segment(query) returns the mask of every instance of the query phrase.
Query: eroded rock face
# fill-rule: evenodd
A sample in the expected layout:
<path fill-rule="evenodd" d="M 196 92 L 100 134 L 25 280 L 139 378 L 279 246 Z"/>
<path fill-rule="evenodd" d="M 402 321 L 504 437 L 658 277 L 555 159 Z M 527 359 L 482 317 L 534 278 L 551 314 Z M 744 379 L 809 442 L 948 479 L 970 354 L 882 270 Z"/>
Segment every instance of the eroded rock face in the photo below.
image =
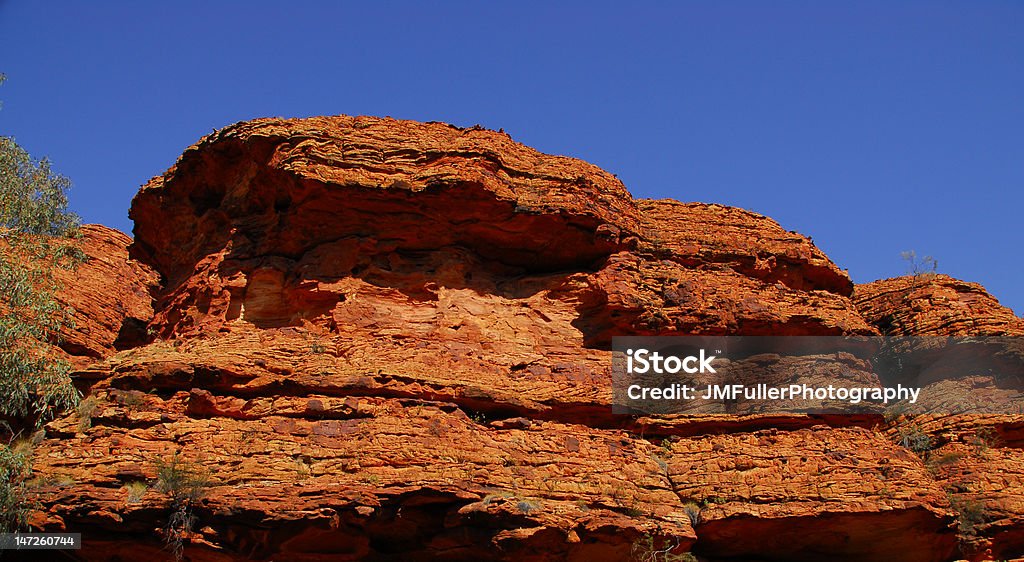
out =
<path fill-rule="evenodd" d="M 167 295 L 159 314 L 160 325 L 171 332 L 188 328 L 194 318 L 180 316 L 198 308 L 203 317 L 242 318 L 265 327 L 288 325 L 320 316 L 334 308 L 343 293 L 331 286 L 351 277 L 394 287 L 391 278 L 407 272 L 434 272 L 428 277 L 410 279 L 397 289 L 429 296 L 429 283 L 473 287 L 489 272 L 517 274 L 585 268 L 628 244 L 637 229 L 637 210 L 621 182 L 596 167 L 574 159 L 544 155 L 511 141 L 506 135 L 480 129 L 459 129 L 444 124 L 343 117 L 296 120 L 259 120 L 230 127 L 204 139 L 185 152 L 173 169 L 144 186 L 133 202 L 131 215 L 137 222 L 134 253 L 154 265 L 164 278 Z"/>
<path fill-rule="evenodd" d="M 957 515 L 956 527 L 961 539 L 961 556 L 973 560 L 997 560 L 1018 558 L 1024 550 L 1024 457 L 1021 453 L 1024 418 L 1018 415 L 982 416 L 937 416 L 915 420 L 921 430 L 932 438 L 932 447 L 925 456 L 925 464 L 938 484 L 945 490 Z"/>
<path fill-rule="evenodd" d="M 948 403 L 936 410 L 944 414 L 899 420 L 890 433 L 896 438 L 909 435 L 928 439 L 928 450 L 921 452 L 927 467 L 948 495 L 957 517 L 961 556 L 973 560 L 1009 559 L 1021 556 L 1024 551 L 1024 482 L 1022 478 L 1022 456 L 1024 418 L 1018 415 L 950 415 L 956 411 L 954 404 L 966 404 L 978 401 L 995 403 L 1006 397 L 1020 395 L 1020 379 L 1011 381 L 979 377 L 945 381 L 942 394 Z M 1019 337 L 1024 334 L 1024 322 L 996 300 L 979 284 L 966 282 L 944 275 L 927 274 L 882 280 L 855 287 L 854 300 L 864 317 L 887 335 Z"/>
<path fill-rule="evenodd" d="M 785 230 L 770 218 L 745 210 L 716 204 L 682 203 L 672 200 L 641 200 L 637 202 L 645 232 L 654 244 L 663 247 L 672 260 L 693 267 L 711 264 L 724 264 L 745 275 L 769 282 L 779 282 L 791 288 L 804 291 L 823 290 L 850 297 L 854 287 L 846 272 L 841 270 L 805 236 L 795 232 Z"/>
<path fill-rule="evenodd" d="M 133 253 L 157 268 L 166 282 L 154 325 L 163 335 L 213 331 L 226 321 L 241 319 L 265 328 L 314 323 L 333 330 L 344 323 L 348 299 L 360 293 L 392 291 L 421 302 L 436 301 L 438 289 L 465 289 L 516 300 L 542 291 L 579 306 L 588 344 L 605 345 L 610 334 L 669 332 L 841 334 L 874 332 L 858 317 L 848 300 L 850 279 L 802 236 L 784 230 L 768 218 L 735 209 L 654 201 L 634 202 L 620 182 L 606 172 L 578 160 L 540 154 L 491 131 L 383 119 L 338 117 L 297 120 L 259 120 L 230 127 L 206 138 L 185 152 L 175 167 L 146 185 L 134 200 L 131 215 L 137 222 Z"/>
<path fill-rule="evenodd" d="M 148 341 L 147 328 L 153 316 L 152 294 L 157 289 L 157 275 L 148 266 L 128 257 L 128 247 L 132 238 L 116 230 L 99 225 L 83 225 L 78 245 L 88 259 L 73 270 L 56 270 L 57 281 L 63 286 L 58 298 L 76 311 L 74 327 L 63 336 L 62 347 L 72 355 L 93 359 L 106 357 L 116 350 L 135 347 Z"/>
<path fill-rule="evenodd" d="M 857 286 L 854 297 L 858 309 L 864 317 L 887 335 L 914 335 L 1017 336 L 1024 335 L 1024 320 L 1014 315 L 1013 311 L 1001 305 L 979 284 L 962 281 L 942 274 L 926 274 L 881 280 Z"/>
<path fill-rule="evenodd" d="M 43 529 L 82 531 L 89 540 L 77 556 L 95 561 L 165 555 L 159 534 L 172 511 L 167 494 L 158 491 L 158 463 L 176 458 L 211 475 L 184 553 L 192 560 L 627 560 L 665 551 L 712 560 L 880 559 L 949 560 L 958 555 L 957 510 L 924 459 L 895 444 L 879 416 L 720 416 L 635 418 L 611 415 L 610 338 L 615 335 L 725 334 L 830 335 L 879 333 L 852 302 L 850 279 L 806 238 L 754 213 L 717 205 L 634 200 L 613 176 L 583 161 L 540 154 L 496 132 L 386 119 L 335 117 L 298 120 L 263 119 L 233 126 L 200 140 L 167 173 L 146 185 L 133 202 L 136 238 L 130 253 L 160 274 L 150 343 L 110 353 L 74 373 L 97 404 L 87 424 L 74 415 L 52 422 L 34 457 L 43 507 L 34 520 Z M 1014 544 L 1017 520 L 1007 519 L 1000 544 Z M 1013 420 L 1005 420 L 999 431 L 1013 435 Z"/>
<path fill-rule="evenodd" d="M 859 560 L 944 560 L 954 555 L 957 539 L 948 526 L 953 515 L 940 486 L 932 481 L 918 457 L 875 432 L 860 428 L 836 429 L 819 426 L 791 432 L 772 430 L 676 440 L 669 445 L 668 472 L 678 495 L 702 506 L 696 550 L 712 559 L 748 558 L 753 555 L 768 560 L 804 559 Z"/>

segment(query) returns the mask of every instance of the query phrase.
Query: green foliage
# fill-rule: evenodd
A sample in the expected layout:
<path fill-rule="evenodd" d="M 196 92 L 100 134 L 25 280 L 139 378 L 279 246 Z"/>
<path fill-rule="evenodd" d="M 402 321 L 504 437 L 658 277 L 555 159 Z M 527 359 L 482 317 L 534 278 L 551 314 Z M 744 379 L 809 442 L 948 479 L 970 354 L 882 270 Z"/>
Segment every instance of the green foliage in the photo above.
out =
<path fill-rule="evenodd" d="M 908 417 L 909 411 L 909 405 L 905 402 L 893 402 L 883 411 L 883 418 L 886 423 L 894 425 L 899 423 L 903 418 Z"/>
<path fill-rule="evenodd" d="M 184 460 L 176 453 L 168 460 L 156 460 L 157 474 L 156 488 L 159 492 L 167 494 L 174 505 L 186 503 L 192 504 L 199 501 L 205 494 L 205 490 L 210 484 L 209 473 Z"/>
<path fill-rule="evenodd" d="M 12 532 L 25 527 L 27 518 L 33 504 L 28 499 L 25 482 L 31 470 L 30 458 L 31 454 L 31 447 L 23 442 L 12 444 L 0 444 L 0 532 Z"/>
<path fill-rule="evenodd" d="M 981 501 L 951 496 L 950 501 L 953 508 L 958 514 L 958 523 L 959 531 L 965 535 L 972 536 L 977 534 L 977 527 L 987 522 L 989 517 L 985 505 Z"/>
<path fill-rule="evenodd" d="M 77 216 L 67 212 L 67 192 L 70 188 L 70 181 L 65 177 L 54 173 L 47 159 L 35 160 L 10 137 L 0 137 L 0 183 L 4 188 L 0 195 L 0 226 L 16 232 L 39 235 L 66 235 L 77 227 Z"/>
<path fill-rule="evenodd" d="M 694 528 L 702 522 L 702 511 L 700 506 L 693 502 L 687 502 L 684 506 L 684 511 L 689 519 Z"/>
<path fill-rule="evenodd" d="M 164 530 L 164 540 L 176 560 L 182 560 L 185 540 L 192 531 L 198 519 L 195 514 L 195 507 L 204 496 L 207 488 L 210 484 L 210 477 L 207 472 L 182 459 L 176 452 L 169 460 L 157 460 L 157 475 L 156 490 L 167 495 L 170 500 L 171 513 Z"/>
<path fill-rule="evenodd" d="M 727 499 L 717 496 L 708 496 L 701 501 L 701 507 L 708 507 L 714 505 L 719 505 L 727 503 Z"/>
<path fill-rule="evenodd" d="M 943 467 L 955 464 L 964 458 L 964 454 L 959 452 L 951 452 L 938 455 L 933 453 L 928 456 L 926 463 L 926 467 L 933 472 L 937 471 Z"/>
<path fill-rule="evenodd" d="M 477 411 L 470 413 L 469 418 L 477 424 L 482 425 L 487 425 L 488 421 L 487 415 L 483 412 Z"/>
<path fill-rule="evenodd" d="M 923 454 L 932 449 L 933 443 L 931 436 L 926 433 L 916 424 L 912 424 L 898 428 L 897 442 L 902 446 L 918 454 Z"/>
<path fill-rule="evenodd" d="M 61 330 L 71 325 L 71 311 L 61 306 L 56 299 L 57 288 L 53 275 L 53 268 L 74 268 L 84 257 L 71 240 L 77 232 L 78 218 L 67 210 L 68 179 L 53 172 L 48 160 L 35 160 L 11 138 L 0 136 L 0 426 L 13 433 L 12 425 L 40 425 L 79 402 L 79 394 L 70 380 L 68 363 L 54 356 L 52 346 L 58 340 Z M 24 527 L 33 503 L 29 500 L 27 482 L 30 471 L 31 443 L 0 444 L 0 532 L 10 532 Z"/>
<path fill-rule="evenodd" d="M 532 500 L 522 500 L 517 502 L 516 506 L 519 511 L 525 514 L 529 514 L 541 510 L 541 506 L 539 502 Z"/>
<path fill-rule="evenodd" d="M 47 159 L 35 160 L 11 138 L 0 136 L 0 416 L 21 419 L 32 417 L 38 425 L 76 404 L 79 396 L 68 374 L 68 363 L 53 356 L 51 345 L 58 340 L 60 330 L 71 324 L 71 313 L 56 301 L 53 268 L 72 268 L 83 259 L 82 253 L 69 241 L 77 232 L 78 218 L 67 210 L 69 180 L 53 172 Z"/>
<path fill-rule="evenodd" d="M 124 488 L 127 493 L 126 502 L 130 504 L 139 502 L 144 496 L 149 489 L 146 483 L 142 481 L 132 481 L 125 484 Z"/>
<path fill-rule="evenodd" d="M 967 443 L 973 447 L 978 455 L 986 455 L 991 448 L 1000 446 L 1000 439 L 997 433 L 991 427 L 983 427 L 976 430 L 976 432 L 967 439 Z"/>

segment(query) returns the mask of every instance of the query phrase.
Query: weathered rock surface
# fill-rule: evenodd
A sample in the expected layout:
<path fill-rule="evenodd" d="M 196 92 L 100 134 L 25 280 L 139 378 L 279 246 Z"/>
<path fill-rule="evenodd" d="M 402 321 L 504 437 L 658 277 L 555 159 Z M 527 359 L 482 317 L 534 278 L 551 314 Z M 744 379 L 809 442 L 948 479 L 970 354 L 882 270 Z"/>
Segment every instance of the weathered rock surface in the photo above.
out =
<path fill-rule="evenodd" d="M 338 284 L 347 279 L 360 279 L 429 299 L 432 285 L 475 288 L 490 271 L 498 274 L 572 270 L 590 266 L 612 252 L 626 247 L 637 226 L 635 206 L 622 184 L 606 172 L 578 160 L 544 155 L 511 141 L 506 135 L 480 129 L 458 129 L 447 125 L 364 118 L 337 117 L 300 120 L 259 120 L 230 127 L 206 138 L 186 152 L 171 170 L 147 184 L 134 199 L 131 215 L 137 222 L 134 253 L 153 265 L 164 276 L 167 293 L 157 321 L 164 330 L 184 330 L 198 320 L 188 314 L 198 308 L 204 317 L 239 318 L 267 327 L 291 324 L 329 312 L 343 294 Z M 406 277 L 398 287 L 393 277 Z"/>
<path fill-rule="evenodd" d="M 881 280 L 857 286 L 853 297 L 861 314 L 886 335 L 910 335 L 1017 336 L 1024 335 L 1024 320 L 1014 315 L 1013 311 L 1001 305 L 979 284 L 962 281 L 942 274 L 924 274 Z"/>
<path fill-rule="evenodd" d="M 210 475 L 184 554 L 191 560 L 648 560 L 655 551 L 690 552 L 702 560 L 953 559 L 976 546 L 958 526 L 963 504 L 950 501 L 946 478 L 904 447 L 879 416 L 720 416 L 635 418 L 611 415 L 610 338 L 617 334 L 876 335 L 885 325 L 853 304 L 850 278 L 805 238 L 760 215 L 717 205 L 634 200 L 614 176 L 581 161 L 537 153 L 496 132 L 386 119 L 334 117 L 300 120 L 267 119 L 238 124 L 200 140 L 167 173 L 144 186 L 132 205 L 136 236 L 130 254 L 160 274 L 150 329 L 161 337 L 152 343 L 110 344 L 74 374 L 96 406 L 84 420 L 73 414 L 51 423 L 33 458 L 42 508 L 33 520 L 40 529 L 81 531 L 87 539 L 79 559 L 106 560 L 168 557 L 160 538 L 172 510 L 158 473 L 160 464 L 175 458 Z M 1000 505 L 1006 522 L 979 530 L 992 552 L 1013 555 L 1020 526 L 1010 492 Z M 81 284 L 82 299 L 95 303 L 124 277 L 148 283 L 147 276 L 112 268 L 105 283 Z M 997 430 L 1013 438 L 996 447 L 1003 467 L 1014 470 L 1020 423 L 1009 416 Z M 898 313 L 902 296 L 891 296 L 889 314 Z"/>
<path fill-rule="evenodd" d="M 584 309 L 578 316 L 589 343 L 604 344 L 608 333 L 684 331 L 761 333 L 782 328 L 801 333 L 872 332 L 848 301 L 850 280 L 804 237 L 784 230 L 768 218 L 721 206 L 705 209 L 666 202 L 634 202 L 620 182 L 605 171 L 577 160 L 540 154 L 492 131 L 384 119 L 335 117 L 300 120 L 259 120 L 230 127 L 206 138 L 185 152 L 175 167 L 142 188 L 130 211 L 137 224 L 133 253 L 157 269 L 166 282 L 154 324 L 163 335 L 215 330 L 225 321 L 241 319 L 265 328 L 311 322 L 330 328 L 343 323 L 347 299 L 361 293 L 391 291 L 419 301 L 436 301 L 438 288 L 461 289 L 518 300 L 544 291 Z M 683 220 L 703 216 L 684 232 L 673 231 L 670 215 L 677 210 Z M 715 224 L 735 224 L 716 239 Z"/>
<path fill-rule="evenodd" d="M 77 426 L 53 426 L 68 447 L 59 459 L 47 458 L 45 472 L 62 481 L 86 481 L 91 485 L 58 487 L 59 505 L 50 511 L 50 525 L 115 537 L 129 526 L 137 533 L 158 527 L 166 514 L 166 500 L 154 491 L 129 502 L 124 484 L 155 478 L 152 459 L 169 459 L 176 451 L 209 469 L 212 486 L 197 511 L 208 545 L 240 555 L 297 560 L 354 559 L 492 559 L 498 551 L 508 558 L 541 560 L 554 556 L 582 560 L 595 553 L 603 557 L 626 558 L 632 542 L 644 534 L 664 535 L 688 547 L 696 536 L 651 454 L 652 444 L 624 433 L 542 421 L 499 428 L 469 418 L 460 409 L 438 402 L 387 398 L 320 395 L 244 400 L 197 389 L 168 396 L 146 396 L 135 406 L 126 391 L 95 390 L 100 401 L 90 434 L 74 436 Z M 108 555 L 110 547 L 96 549 L 99 559 Z"/>
<path fill-rule="evenodd" d="M 57 280 L 62 289 L 58 296 L 61 302 L 72 307 L 76 311 L 75 324 L 68 333 L 63 334 L 62 348 L 72 355 L 90 359 L 104 358 L 116 350 L 139 346 L 147 341 L 147 327 L 153 316 L 152 293 L 157 287 L 157 276 L 151 268 L 128 257 L 128 246 L 132 239 L 119 231 L 98 225 L 84 225 L 81 229 L 81 237 L 77 243 L 87 259 L 73 270 L 55 269 Z"/>
<path fill-rule="evenodd" d="M 692 267 L 710 264 L 724 264 L 748 276 L 771 282 L 780 282 L 789 287 L 799 290 L 825 290 L 849 297 L 853 290 L 853 284 L 846 272 L 841 270 L 806 237 L 793 231 L 787 231 L 770 218 L 746 210 L 714 204 L 684 203 L 672 200 L 638 200 L 638 205 L 645 232 L 655 245 L 663 248 L 670 259 Z"/>
<path fill-rule="evenodd" d="M 748 558 L 754 555 L 762 559 L 903 560 L 945 560 L 955 552 L 956 540 L 948 525 L 952 515 L 941 487 L 931 480 L 919 458 L 876 433 L 862 428 L 836 429 L 819 426 L 792 432 L 773 430 L 675 440 L 669 446 L 668 473 L 679 496 L 702 506 L 696 551 L 712 559 Z"/>
<path fill-rule="evenodd" d="M 1021 556 L 1024 550 L 1024 417 L 1017 415 L 948 415 L 959 405 L 983 402 L 997 403 L 1007 395 L 1020 396 L 1019 379 L 1014 387 L 983 377 L 973 377 L 962 381 L 948 381 L 943 389 L 947 404 L 937 410 L 948 414 L 899 420 L 890 433 L 897 439 L 907 436 L 928 439 L 927 450 L 921 451 L 927 467 L 949 496 L 951 504 L 957 512 L 957 528 L 960 535 L 962 556 L 974 560 L 1008 559 Z M 862 314 L 885 334 L 896 336 L 961 336 L 1016 337 L 1024 335 L 1024 321 L 1002 306 L 978 284 L 961 281 L 945 275 L 926 274 L 882 280 L 855 287 L 854 300 Z"/>

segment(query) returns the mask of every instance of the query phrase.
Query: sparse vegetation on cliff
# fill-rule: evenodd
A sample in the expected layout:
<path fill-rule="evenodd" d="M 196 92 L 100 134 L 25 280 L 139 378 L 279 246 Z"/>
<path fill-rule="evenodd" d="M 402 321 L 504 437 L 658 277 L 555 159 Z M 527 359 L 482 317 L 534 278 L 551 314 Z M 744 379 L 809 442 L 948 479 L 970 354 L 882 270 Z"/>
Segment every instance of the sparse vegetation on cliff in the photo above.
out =
<path fill-rule="evenodd" d="M 126 502 L 130 504 L 139 502 L 149 489 L 146 483 L 141 481 L 134 481 L 126 484 L 124 488 L 127 494 Z"/>
<path fill-rule="evenodd" d="M 204 497 L 207 488 L 210 484 L 210 476 L 206 471 L 184 460 L 176 453 L 168 460 L 158 460 L 156 489 L 167 495 L 170 500 L 171 513 L 164 528 L 164 541 L 177 561 L 182 559 L 185 541 L 193 529 L 198 519 L 195 513 L 196 504 Z"/>
<path fill-rule="evenodd" d="M 678 553 L 674 552 L 680 545 L 679 541 L 670 542 L 657 539 L 654 535 L 646 534 L 633 543 L 631 551 L 634 560 L 638 562 L 696 562 L 696 559 L 692 553 Z"/>
<path fill-rule="evenodd" d="M 76 408 L 76 412 L 79 420 L 78 425 L 79 431 L 87 431 L 91 426 L 93 413 L 94 414 L 98 404 L 98 400 L 94 397 L 91 396 L 81 401 L 80 401 Z"/>
<path fill-rule="evenodd" d="M 988 515 L 984 503 L 978 500 L 959 497 L 951 495 L 950 500 L 951 505 L 958 515 L 958 527 L 960 532 L 968 537 L 977 535 L 978 527 L 983 524 L 988 520 Z"/>
<path fill-rule="evenodd" d="M 931 256 L 925 256 L 919 257 L 914 250 L 901 252 L 901 258 L 907 262 L 908 273 L 916 279 L 927 279 L 935 276 L 937 269 L 937 260 Z"/>

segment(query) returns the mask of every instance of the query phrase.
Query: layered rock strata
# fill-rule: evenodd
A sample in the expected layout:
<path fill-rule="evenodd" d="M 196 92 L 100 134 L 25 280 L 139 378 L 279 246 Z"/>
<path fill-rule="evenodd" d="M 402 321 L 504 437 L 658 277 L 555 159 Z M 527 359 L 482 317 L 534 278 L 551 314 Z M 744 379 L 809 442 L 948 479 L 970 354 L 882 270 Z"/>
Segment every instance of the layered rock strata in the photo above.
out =
<path fill-rule="evenodd" d="M 34 456 L 41 509 L 33 520 L 40 529 L 83 532 L 86 547 L 72 555 L 88 561 L 168 556 L 162 539 L 174 507 L 159 469 L 172 460 L 207 476 L 183 553 L 191 560 L 629 560 L 668 552 L 710 560 L 903 559 L 939 562 L 982 551 L 1012 553 L 1021 527 L 1011 491 L 999 503 L 1000 524 L 961 526 L 965 503 L 948 493 L 949 478 L 902 445 L 880 416 L 717 416 L 636 418 L 611 414 L 610 338 L 620 334 L 874 335 L 892 330 L 880 317 L 900 315 L 906 295 L 873 299 L 807 239 L 760 215 L 720 205 L 634 200 L 615 177 L 585 162 L 538 153 L 497 132 L 440 124 L 339 116 L 298 120 L 264 119 L 234 125 L 198 141 L 169 171 L 146 184 L 132 203 L 135 237 L 127 253 L 160 276 L 158 288 L 126 256 L 127 239 L 111 232 L 106 283 L 79 286 L 81 299 L 99 302 L 112 286 L 146 287 L 154 308 L 126 315 L 147 322 L 148 343 L 102 335 L 97 358 L 74 373 L 96 405 L 86 421 L 73 414 L 51 423 Z M 988 451 L 1011 469 L 1020 449 L 1001 445 Z M 976 481 L 995 482 L 984 463 L 970 463 Z M 1020 421 L 1011 416 L 994 430 L 1010 434 Z M 1015 487 L 1009 468 L 998 482 Z"/>

